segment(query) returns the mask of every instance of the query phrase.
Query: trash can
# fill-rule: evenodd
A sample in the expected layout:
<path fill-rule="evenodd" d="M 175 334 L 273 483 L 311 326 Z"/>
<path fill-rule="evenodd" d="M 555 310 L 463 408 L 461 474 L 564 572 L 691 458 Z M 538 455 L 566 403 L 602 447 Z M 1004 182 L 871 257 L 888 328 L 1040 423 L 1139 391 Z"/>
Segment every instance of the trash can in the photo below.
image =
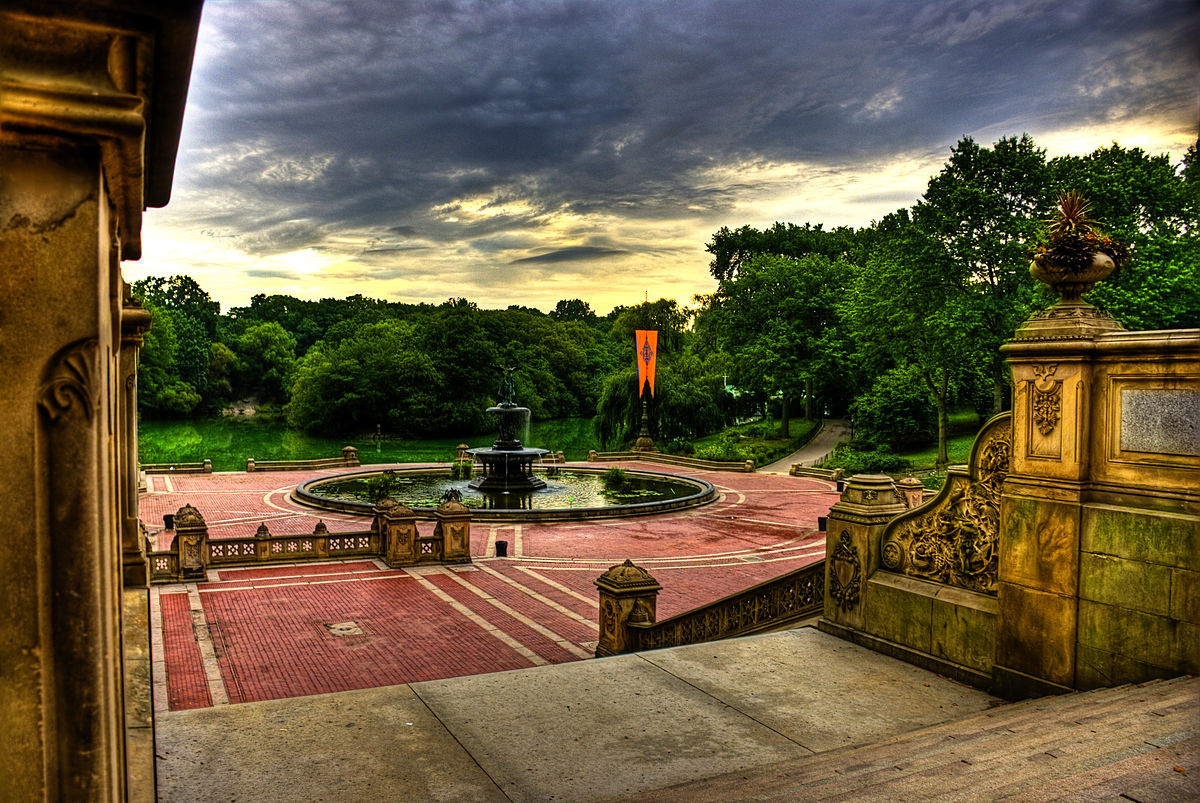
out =
<path fill-rule="evenodd" d="M 845 489 L 845 482 L 839 479 L 836 483 L 836 488 L 837 492 L 842 493 Z"/>
<path fill-rule="evenodd" d="M 508 542 L 504 540 L 498 540 L 495 544 L 495 551 L 496 557 L 507 557 Z"/>
<path fill-rule="evenodd" d="M 163 517 L 164 528 L 167 530 L 174 530 L 174 514 L 164 514 Z"/>
<path fill-rule="evenodd" d="M 827 517 L 823 516 L 819 516 L 817 522 L 817 527 L 818 531 L 822 532 L 826 532 L 827 528 Z"/>

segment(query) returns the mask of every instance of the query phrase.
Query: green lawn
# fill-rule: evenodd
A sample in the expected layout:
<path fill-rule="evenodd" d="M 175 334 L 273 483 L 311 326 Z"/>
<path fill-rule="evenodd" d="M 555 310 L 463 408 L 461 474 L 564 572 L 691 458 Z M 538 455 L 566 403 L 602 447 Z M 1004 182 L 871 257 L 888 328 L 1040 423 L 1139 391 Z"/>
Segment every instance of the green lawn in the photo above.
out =
<path fill-rule="evenodd" d="M 358 448 L 361 463 L 420 462 L 447 462 L 453 459 L 457 445 L 464 442 L 474 447 L 490 446 L 497 436 L 495 432 L 445 438 L 421 439 L 387 439 L 323 437 L 289 429 L 278 421 L 226 417 L 185 421 L 139 421 L 138 460 L 142 463 L 198 462 L 206 458 L 212 460 L 215 471 L 245 470 L 246 458 L 261 460 L 300 460 L 339 456 L 342 446 L 351 445 Z M 564 452 L 568 460 L 585 460 L 589 449 L 596 448 L 591 417 L 530 422 L 529 435 L 521 437 L 525 445 Z"/>
<path fill-rule="evenodd" d="M 785 457 L 803 447 L 813 436 L 819 422 L 795 417 L 789 423 L 790 438 L 777 438 L 779 426 L 777 421 L 762 421 L 734 426 L 697 439 L 693 443 L 696 457 L 723 460 L 740 460 L 753 459 L 758 467 Z"/>

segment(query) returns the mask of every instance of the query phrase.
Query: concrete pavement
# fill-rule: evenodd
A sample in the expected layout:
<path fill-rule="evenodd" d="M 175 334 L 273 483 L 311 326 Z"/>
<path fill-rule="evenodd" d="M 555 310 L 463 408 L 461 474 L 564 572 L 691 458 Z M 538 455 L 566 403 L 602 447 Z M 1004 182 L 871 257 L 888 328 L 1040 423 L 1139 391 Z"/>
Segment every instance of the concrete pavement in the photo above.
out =
<path fill-rule="evenodd" d="M 886 738 L 989 708 L 1000 702 L 988 695 L 807 627 L 783 632 L 568 664 L 380 688 L 159 714 L 157 724 L 159 790 L 162 801 L 494 801 L 599 801 Z"/>

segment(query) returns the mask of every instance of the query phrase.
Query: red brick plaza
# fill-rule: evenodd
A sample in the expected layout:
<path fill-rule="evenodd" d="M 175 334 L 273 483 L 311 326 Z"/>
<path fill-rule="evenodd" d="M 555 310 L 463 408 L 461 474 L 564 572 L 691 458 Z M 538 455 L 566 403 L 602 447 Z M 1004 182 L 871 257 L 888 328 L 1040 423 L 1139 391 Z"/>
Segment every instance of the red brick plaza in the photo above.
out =
<path fill-rule="evenodd" d="M 365 560 L 210 571 L 210 582 L 154 587 L 151 596 L 153 634 L 161 660 L 155 665 L 156 704 L 173 710 L 398 684 L 572 661 L 592 656 L 597 637 L 597 591 L 592 582 L 611 565 L 632 557 L 662 584 L 657 612 L 662 619 L 818 560 L 824 555 L 824 534 L 817 531 L 817 521 L 838 498 L 831 482 L 780 475 L 671 470 L 705 478 L 722 493 L 717 502 L 689 511 L 661 516 L 588 522 L 472 524 L 472 565 L 389 569 L 381 561 Z M 306 509 L 287 499 L 297 483 L 336 471 L 150 475 L 148 491 L 141 496 L 141 516 L 153 533 L 163 530 L 163 515 L 191 503 L 205 516 L 212 539 L 246 536 L 264 522 L 272 533 L 310 533 L 319 518 L 332 533 L 366 529 L 368 519 Z M 508 558 L 495 558 L 497 540 L 509 542 Z M 627 462 L 624 466 L 662 471 L 662 466 Z M 166 549 L 172 532 L 160 532 L 158 549 Z"/>

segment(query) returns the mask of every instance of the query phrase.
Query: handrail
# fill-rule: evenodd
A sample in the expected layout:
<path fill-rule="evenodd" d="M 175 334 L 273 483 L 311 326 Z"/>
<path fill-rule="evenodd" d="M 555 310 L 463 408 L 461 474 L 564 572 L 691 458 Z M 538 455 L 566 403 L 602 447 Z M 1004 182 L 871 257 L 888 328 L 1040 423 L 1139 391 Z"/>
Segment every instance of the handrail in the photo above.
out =
<path fill-rule="evenodd" d="M 803 619 L 821 612 L 824 604 L 825 559 L 814 563 L 656 623 L 625 622 L 631 651 L 636 651 L 686 645 L 750 634 Z"/>

